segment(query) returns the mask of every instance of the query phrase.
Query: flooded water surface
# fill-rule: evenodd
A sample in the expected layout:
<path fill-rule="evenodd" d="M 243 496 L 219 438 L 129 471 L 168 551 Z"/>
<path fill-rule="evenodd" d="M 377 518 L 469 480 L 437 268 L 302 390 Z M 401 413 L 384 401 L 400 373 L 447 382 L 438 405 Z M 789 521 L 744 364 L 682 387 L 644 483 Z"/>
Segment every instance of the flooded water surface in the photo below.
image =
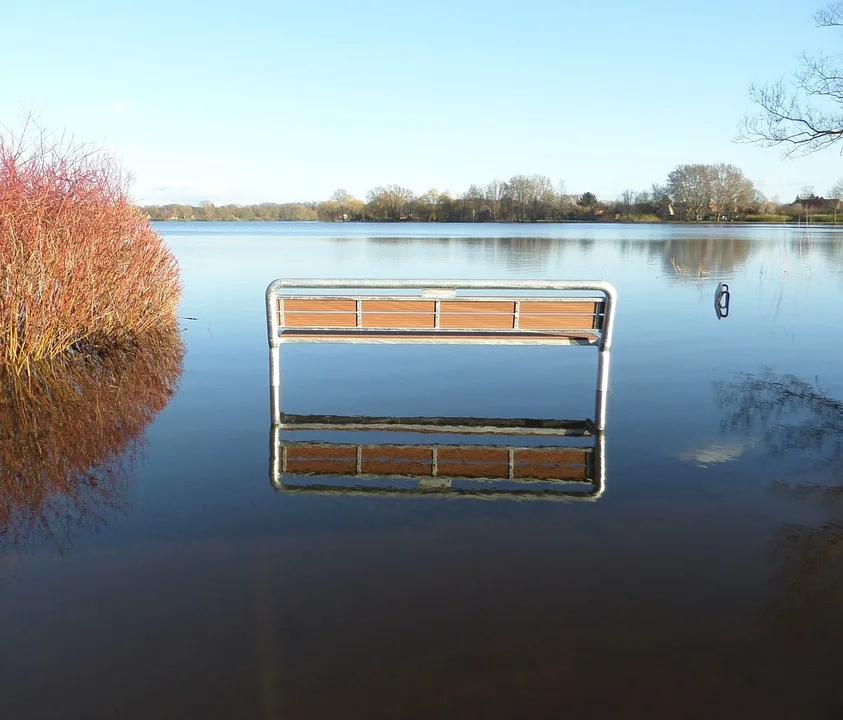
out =
<path fill-rule="evenodd" d="M 465 225 L 162 223 L 158 227 L 180 260 L 184 289 L 181 311 L 184 347 L 144 362 L 134 360 L 88 386 L 73 380 L 86 402 L 66 406 L 57 391 L 36 408 L 11 406 L 0 444 L 0 718 L 319 718 L 710 717 L 714 716 L 843 717 L 838 675 L 843 653 L 843 360 L 843 229 L 761 226 Z M 264 288 L 276 277 L 607 280 L 619 291 L 605 433 L 599 439 L 313 430 L 279 438 L 270 421 Z M 594 418 L 596 351 L 592 346 L 285 345 L 281 351 L 283 409 L 303 414 L 571 419 Z M 448 487 L 405 470 L 435 452 L 440 473 L 459 477 Z M 348 480 L 373 453 L 365 488 Z M 270 482 L 281 452 L 289 463 L 283 482 Z M 500 474 L 494 493 L 470 476 Z M 714 301 L 721 282 L 729 294 Z"/>

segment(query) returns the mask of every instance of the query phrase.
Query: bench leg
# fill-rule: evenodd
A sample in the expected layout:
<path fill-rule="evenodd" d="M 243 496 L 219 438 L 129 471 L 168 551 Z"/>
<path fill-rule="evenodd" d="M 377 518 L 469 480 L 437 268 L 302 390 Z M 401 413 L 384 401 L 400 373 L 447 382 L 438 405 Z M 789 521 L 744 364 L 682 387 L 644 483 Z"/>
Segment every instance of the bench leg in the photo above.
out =
<path fill-rule="evenodd" d="M 609 380 L 610 351 L 598 351 L 597 387 L 595 411 L 595 423 L 597 431 L 604 431 L 606 422 L 606 410 Z"/>
<path fill-rule="evenodd" d="M 280 383 L 281 379 L 280 364 L 280 346 L 270 347 L 269 354 L 270 394 L 270 408 L 272 424 L 275 425 L 280 424 Z"/>

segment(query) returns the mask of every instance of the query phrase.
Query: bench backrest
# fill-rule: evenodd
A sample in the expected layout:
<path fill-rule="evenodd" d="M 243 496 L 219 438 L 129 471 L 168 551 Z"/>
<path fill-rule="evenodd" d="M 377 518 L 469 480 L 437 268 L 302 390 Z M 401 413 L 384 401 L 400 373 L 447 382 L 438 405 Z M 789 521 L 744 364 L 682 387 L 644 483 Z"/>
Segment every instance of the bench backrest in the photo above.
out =
<path fill-rule="evenodd" d="M 598 351 L 595 426 L 602 431 L 604 427 L 610 353 L 617 293 L 612 285 L 604 281 L 500 280 L 362 280 L 297 278 L 275 280 L 267 287 L 265 295 L 267 327 L 270 356 L 271 415 L 275 424 L 280 423 L 280 346 L 282 342 L 336 342 L 447 343 L 597 345 Z"/>
<path fill-rule="evenodd" d="M 282 332 L 285 328 L 306 329 L 366 329 L 389 330 L 527 330 L 532 331 L 601 330 L 603 325 L 604 298 L 574 298 L 502 299 L 494 297 L 473 297 L 458 299 L 426 300 L 409 297 L 390 297 L 316 296 L 305 298 L 283 296 L 277 298 L 278 325 Z"/>
<path fill-rule="evenodd" d="M 300 337 L 311 331 L 324 333 L 323 338 L 341 330 L 346 335 L 358 335 L 363 342 L 368 332 L 422 333 L 429 342 L 453 333 L 484 333 L 503 342 L 515 339 L 520 335 L 547 335 L 573 333 L 592 337 L 601 350 L 608 350 L 612 332 L 615 291 L 611 284 L 600 282 L 523 281 L 456 281 L 336 280 L 275 280 L 266 291 L 268 333 L 270 345 L 275 348 L 283 335 Z M 400 294 L 380 294 L 348 292 L 329 294 L 317 292 L 328 288 L 345 290 L 390 290 Z M 476 294 L 482 290 L 507 291 L 506 295 Z M 524 292 L 546 291 L 543 296 L 528 294 Z"/>

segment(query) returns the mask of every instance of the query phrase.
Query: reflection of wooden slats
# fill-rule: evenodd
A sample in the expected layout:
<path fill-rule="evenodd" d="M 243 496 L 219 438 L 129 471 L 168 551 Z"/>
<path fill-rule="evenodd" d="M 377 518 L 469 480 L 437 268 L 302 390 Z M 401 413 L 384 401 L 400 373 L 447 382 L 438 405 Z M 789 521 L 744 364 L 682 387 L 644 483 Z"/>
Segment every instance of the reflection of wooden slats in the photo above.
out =
<path fill-rule="evenodd" d="M 475 448 L 441 448 L 438 453 L 438 475 L 443 476 L 507 478 L 509 474 L 509 451 L 504 448 L 490 448 L 479 447 Z"/>
<path fill-rule="evenodd" d="M 599 304 L 592 302 L 556 302 L 522 301 L 520 305 L 519 316 L 519 328 L 532 330 L 571 329 L 590 329 L 595 327 L 595 315 L 599 309 Z"/>
<path fill-rule="evenodd" d="M 404 446 L 400 447 L 363 447 L 361 469 L 365 473 L 375 474 L 428 475 L 432 473 L 432 450 L 428 448 L 415 446 Z"/>
<path fill-rule="evenodd" d="M 435 302 L 431 301 L 399 300 L 361 300 L 362 327 L 367 328 L 381 328 L 432 329 L 434 325 Z"/>
<path fill-rule="evenodd" d="M 527 450 L 519 449 L 515 451 L 514 477 L 519 478 L 525 477 L 555 479 L 586 479 L 588 474 L 588 450 L 580 448 L 532 448 Z"/>
<path fill-rule="evenodd" d="M 357 467 L 357 446 L 343 445 L 330 446 L 316 445 L 299 445 L 294 448 L 288 448 L 286 455 L 286 471 L 292 472 L 335 474 L 355 474 Z"/>
<path fill-rule="evenodd" d="M 506 480 L 510 478 L 510 451 L 513 455 L 513 479 L 570 480 L 588 480 L 590 450 L 585 448 L 520 448 L 469 446 L 457 447 L 433 446 L 362 446 L 337 444 L 333 445 L 298 443 L 287 448 L 285 470 L 291 473 L 338 475 L 396 475 L 422 477 L 443 477 L 482 478 Z M 361 460 L 359 470 L 357 464 L 358 448 Z M 434 455 L 437 459 L 434 472 Z"/>

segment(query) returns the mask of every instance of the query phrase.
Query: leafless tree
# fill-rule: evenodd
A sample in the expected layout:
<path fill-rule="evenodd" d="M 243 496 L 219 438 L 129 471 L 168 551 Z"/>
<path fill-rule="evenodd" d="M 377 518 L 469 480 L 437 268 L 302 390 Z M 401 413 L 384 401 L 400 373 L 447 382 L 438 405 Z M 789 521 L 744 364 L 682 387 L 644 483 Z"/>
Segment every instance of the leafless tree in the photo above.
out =
<path fill-rule="evenodd" d="M 505 184 L 496 179 L 486 185 L 483 191 L 485 197 L 489 204 L 492 218 L 494 220 L 498 219 L 500 212 L 500 207 L 505 194 Z"/>
<path fill-rule="evenodd" d="M 396 185 L 389 185 L 385 187 L 378 187 L 368 191 L 367 200 L 370 211 L 376 218 L 396 221 L 402 219 L 406 212 L 408 205 L 413 199 L 413 194 L 409 189 Z"/>
<path fill-rule="evenodd" d="M 678 166 L 667 176 L 667 187 L 669 194 L 681 217 L 686 220 L 699 220 L 708 210 L 712 197 L 710 172 L 708 166 L 699 164 L 687 164 Z"/>
<path fill-rule="evenodd" d="M 739 168 L 729 164 L 721 163 L 709 167 L 709 173 L 711 185 L 711 197 L 717 219 L 732 219 L 736 212 L 752 205 L 756 198 L 756 192 L 752 183 Z"/>
<path fill-rule="evenodd" d="M 736 213 L 752 206 L 756 199 L 757 193 L 752 183 L 739 168 L 729 164 L 722 163 L 712 165 L 692 164 L 678 165 L 668 176 L 666 190 L 680 217 L 685 220 L 694 221 L 711 217 L 716 220 L 733 218 Z M 654 195 L 658 190 L 654 187 Z"/>
<path fill-rule="evenodd" d="M 780 79 L 771 83 L 750 85 L 750 100 L 759 107 L 757 114 L 744 117 L 737 140 L 756 143 L 766 146 L 783 146 L 785 156 L 805 154 L 826 148 L 843 138 L 843 56 L 821 54 L 813 56 L 806 53 L 801 56 L 799 66 L 791 80 Z M 843 0 L 836 0 L 816 12 L 814 18 L 817 26 L 826 28 L 843 26 Z"/>

